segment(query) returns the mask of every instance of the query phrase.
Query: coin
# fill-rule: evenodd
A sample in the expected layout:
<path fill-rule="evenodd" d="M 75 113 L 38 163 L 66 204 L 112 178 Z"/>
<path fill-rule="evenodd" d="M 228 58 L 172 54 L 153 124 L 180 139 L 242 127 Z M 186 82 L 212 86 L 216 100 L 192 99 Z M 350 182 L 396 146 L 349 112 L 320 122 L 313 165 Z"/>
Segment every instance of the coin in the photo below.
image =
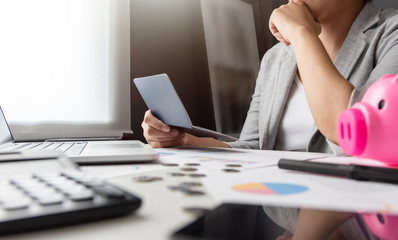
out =
<path fill-rule="evenodd" d="M 187 163 L 183 165 L 187 166 L 200 166 L 200 164 L 198 163 Z"/>
<path fill-rule="evenodd" d="M 180 186 L 187 187 L 197 187 L 202 186 L 202 183 L 198 182 L 183 182 L 179 184 Z"/>
<path fill-rule="evenodd" d="M 171 172 L 167 174 L 174 177 L 181 177 L 185 176 L 185 174 L 177 172 Z"/>
<path fill-rule="evenodd" d="M 188 174 L 188 176 L 196 178 L 205 177 L 206 177 L 206 174 L 196 173 L 190 173 L 192 174 Z"/>
<path fill-rule="evenodd" d="M 175 163 L 162 163 L 162 166 L 171 167 L 179 166 L 179 164 Z"/>
<path fill-rule="evenodd" d="M 181 171 L 185 171 L 190 172 L 197 171 L 197 168 L 181 168 Z"/>
<path fill-rule="evenodd" d="M 174 191 L 178 191 L 185 192 L 183 191 L 188 191 L 190 190 L 186 187 L 182 186 L 167 186 L 168 189 Z"/>
<path fill-rule="evenodd" d="M 232 168 L 236 167 L 238 168 L 241 167 L 243 166 L 239 164 L 226 164 L 225 167 L 234 167 Z"/>
<path fill-rule="evenodd" d="M 144 176 L 141 176 L 133 178 L 134 181 L 139 182 L 150 182 L 163 180 L 163 178 L 159 177 Z"/>
<path fill-rule="evenodd" d="M 222 169 L 222 171 L 230 173 L 235 173 L 240 172 L 240 170 L 234 169 Z"/>
<path fill-rule="evenodd" d="M 183 190 L 182 192 L 186 195 L 192 196 L 205 195 L 205 192 L 201 191 L 186 189 L 188 190 Z"/>

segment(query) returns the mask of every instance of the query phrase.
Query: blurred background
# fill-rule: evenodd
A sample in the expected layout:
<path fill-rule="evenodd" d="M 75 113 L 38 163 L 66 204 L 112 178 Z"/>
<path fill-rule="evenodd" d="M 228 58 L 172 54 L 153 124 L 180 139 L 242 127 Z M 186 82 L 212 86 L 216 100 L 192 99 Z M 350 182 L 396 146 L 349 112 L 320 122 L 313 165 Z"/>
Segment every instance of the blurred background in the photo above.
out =
<path fill-rule="evenodd" d="M 234 136 L 238 136 L 242 128 L 251 99 L 261 59 L 265 52 L 277 42 L 268 29 L 268 21 L 272 10 L 289 1 L 287 0 L 200 0 L 196 1 L 176 0 L 131 0 L 131 72 L 133 77 L 138 77 L 166 72 L 170 77 L 191 118 L 193 124 L 212 129 Z M 132 127 L 136 137 L 143 140 L 141 127 L 142 117 L 147 108 L 133 85 L 131 91 Z M 398 1 L 384 0 L 373 0 L 374 4 L 380 7 L 398 8 Z"/>
<path fill-rule="evenodd" d="M 198 1 L 172 0 L 165 1 L 159 0 L 131 0 L 131 72 L 133 78 L 161 73 L 167 73 L 170 77 L 191 118 L 192 124 L 226 133 L 234 136 L 238 136 L 243 125 L 250 102 L 261 59 L 265 52 L 277 42 L 268 31 L 268 19 L 273 9 L 289 1 L 286 0 L 202 0 Z M 147 108 L 133 85 L 131 91 L 132 127 L 136 137 L 143 140 L 141 127 L 142 117 Z"/>
<path fill-rule="evenodd" d="M 277 42 L 268 30 L 268 20 L 272 11 L 289 0 L 17 0 L 0 0 L 0 103 L 16 140 L 32 140 L 56 137 L 77 137 L 120 136 L 124 133 L 134 131 L 134 138 L 143 140 L 141 125 L 147 107 L 132 82 L 132 78 L 164 73 L 168 73 L 194 124 L 235 136 L 239 135 L 246 116 L 262 56 Z M 376 6 L 398 8 L 398 1 L 384 0 L 373 0 Z"/>

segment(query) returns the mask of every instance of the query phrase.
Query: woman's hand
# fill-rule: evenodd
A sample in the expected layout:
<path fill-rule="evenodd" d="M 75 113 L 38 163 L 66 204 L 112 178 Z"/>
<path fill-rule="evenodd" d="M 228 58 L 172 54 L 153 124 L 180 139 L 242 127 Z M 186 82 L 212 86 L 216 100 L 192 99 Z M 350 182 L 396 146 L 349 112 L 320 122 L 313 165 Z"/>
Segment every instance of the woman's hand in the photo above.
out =
<path fill-rule="evenodd" d="M 143 129 L 143 133 L 149 145 L 155 148 L 173 147 L 182 146 L 187 144 L 187 134 L 183 132 L 173 128 L 165 124 L 153 115 L 149 109 L 145 114 L 144 119 L 141 125 Z"/>
<path fill-rule="evenodd" d="M 318 21 L 315 20 L 306 4 L 295 0 L 289 0 L 291 1 L 287 4 L 275 9 L 271 15 L 269 22 L 269 28 L 271 32 L 276 38 L 277 40 L 286 44 L 287 46 L 294 42 L 296 36 L 300 36 L 299 31 L 307 31 L 311 34 L 318 36 L 321 32 L 321 26 Z"/>
<path fill-rule="evenodd" d="M 142 126 L 144 135 L 149 145 L 155 148 L 177 147 L 186 145 L 198 147 L 218 147 L 229 148 L 230 146 L 223 142 L 213 138 L 201 137 L 196 137 L 194 136 L 170 127 L 158 119 L 148 110 L 145 114 L 144 119 L 141 126 Z"/>

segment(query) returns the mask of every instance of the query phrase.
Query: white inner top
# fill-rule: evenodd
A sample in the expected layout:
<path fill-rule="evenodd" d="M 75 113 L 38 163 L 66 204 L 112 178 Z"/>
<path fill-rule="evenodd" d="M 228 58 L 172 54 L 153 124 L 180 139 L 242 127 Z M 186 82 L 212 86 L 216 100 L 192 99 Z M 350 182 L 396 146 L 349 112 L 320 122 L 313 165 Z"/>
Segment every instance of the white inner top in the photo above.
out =
<path fill-rule="evenodd" d="M 306 151 L 307 147 L 312 136 L 313 131 L 315 123 L 308 104 L 305 94 L 303 86 L 301 82 L 297 76 L 296 76 L 292 85 L 292 87 L 288 97 L 287 102 L 281 121 L 278 131 L 275 146 L 276 151 L 277 150 L 302 151 Z"/>

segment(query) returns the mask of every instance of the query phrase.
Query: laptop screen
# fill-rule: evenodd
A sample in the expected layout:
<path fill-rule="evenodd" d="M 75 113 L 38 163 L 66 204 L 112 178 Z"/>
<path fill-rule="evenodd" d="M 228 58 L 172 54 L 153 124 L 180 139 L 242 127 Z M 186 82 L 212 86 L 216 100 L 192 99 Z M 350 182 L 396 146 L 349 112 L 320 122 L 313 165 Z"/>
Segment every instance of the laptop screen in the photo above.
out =
<path fill-rule="evenodd" d="M 0 106 L 0 144 L 1 144 L 12 141 L 13 139 L 7 123 L 5 117 L 1 108 Z"/>

